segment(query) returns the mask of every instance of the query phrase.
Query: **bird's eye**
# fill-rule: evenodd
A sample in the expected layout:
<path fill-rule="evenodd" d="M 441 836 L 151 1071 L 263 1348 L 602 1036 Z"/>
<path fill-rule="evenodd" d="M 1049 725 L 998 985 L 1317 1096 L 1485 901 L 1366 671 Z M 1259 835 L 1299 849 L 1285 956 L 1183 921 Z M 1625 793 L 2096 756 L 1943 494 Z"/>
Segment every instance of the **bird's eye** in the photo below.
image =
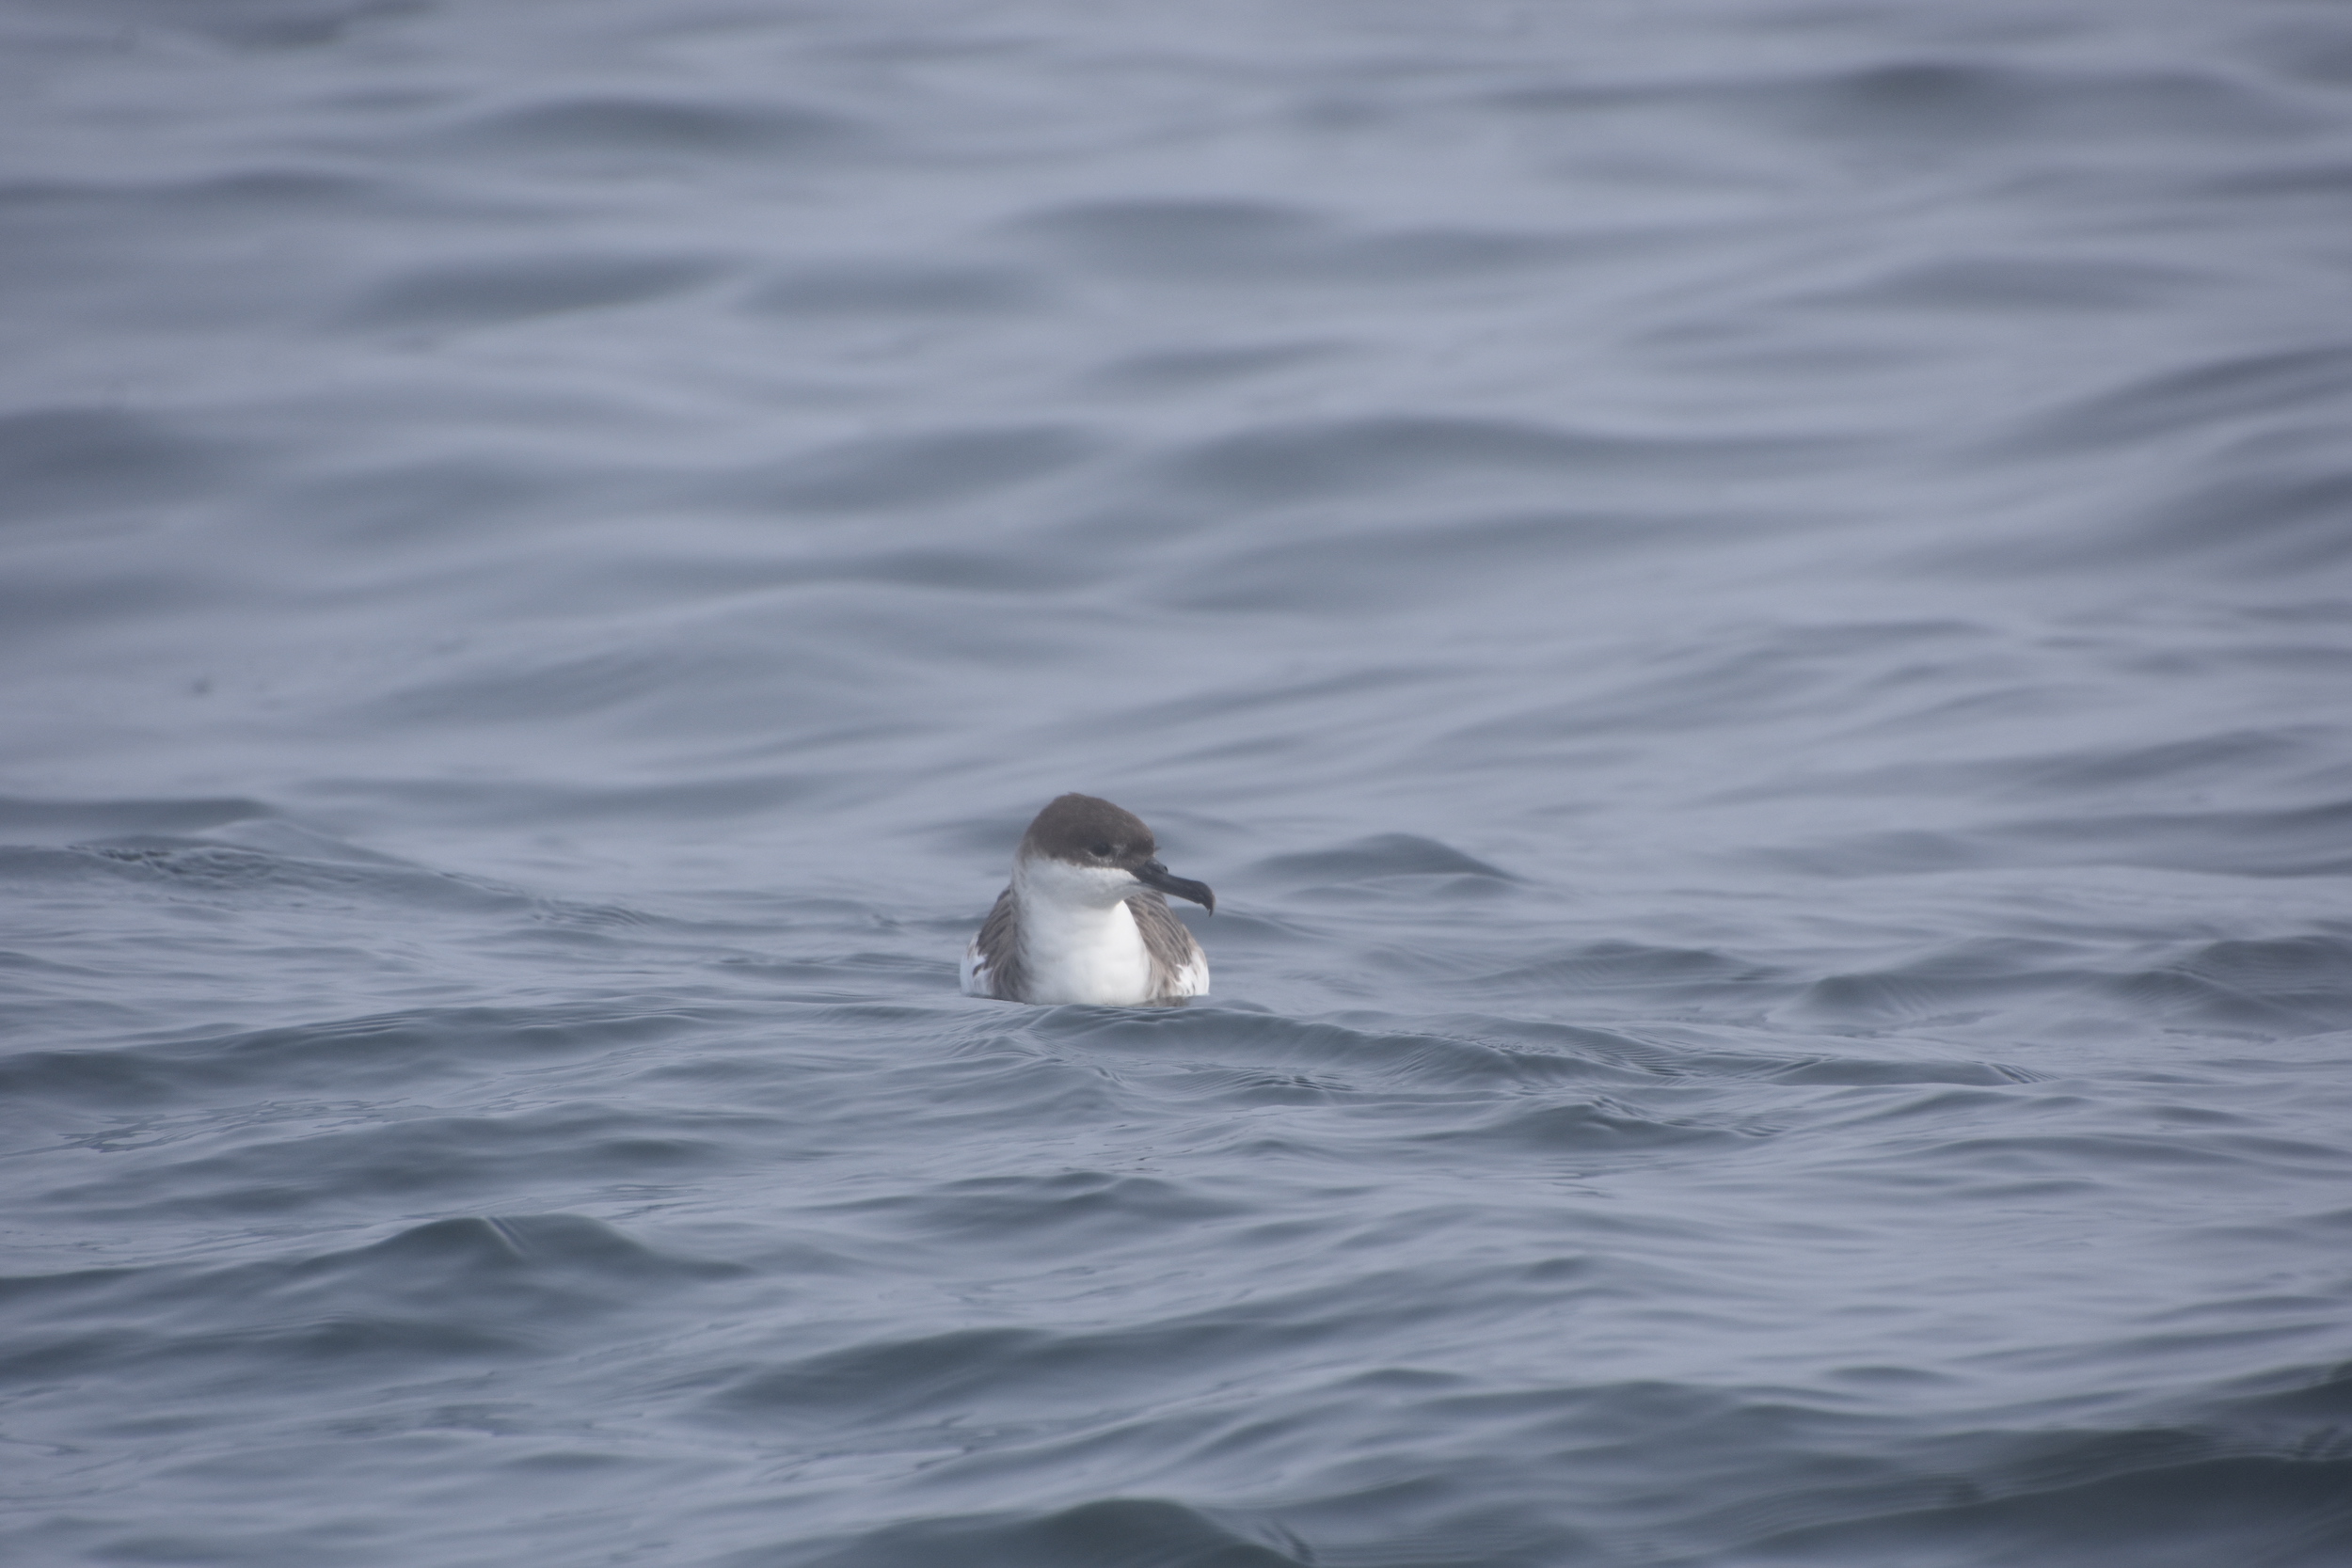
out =
<path fill-rule="evenodd" d="M 1106 858 L 1112 854 L 1112 846 L 1106 843 L 1099 843 L 1090 847 L 1090 853 L 1098 857 Z"/>

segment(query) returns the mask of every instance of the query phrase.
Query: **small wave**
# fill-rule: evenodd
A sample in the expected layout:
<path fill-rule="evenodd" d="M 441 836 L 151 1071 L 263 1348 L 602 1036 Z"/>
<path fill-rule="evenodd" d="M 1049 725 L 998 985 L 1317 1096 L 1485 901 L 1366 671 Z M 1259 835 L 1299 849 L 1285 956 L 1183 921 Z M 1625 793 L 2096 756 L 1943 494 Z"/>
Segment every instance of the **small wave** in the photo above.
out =
<path fill-rule="evenodd" d="M 806 1560 L 807 1568 L 932 1568 L 950 1563 L 965 1568 L 1100 1568 L 1113 1562 L 1130 1568 L 1307 1568 L 1317 1560 L 1311 1553 L 1287 1550 L 1219 1522 L 1216 1514 L 1172 1501 L 1147 1497 L 1120 1497 L 1093 1501 L 1041 1514 L 973 1515 L 897 1523 Z M 751 1553 L 730 1562 L 729 1568 L 752 1568 L 774 1560 L 767 1553 Z"/>
<path fill-rule="evenodd" d="M 2352 990 L 2352 940 L 2335 936 L 2307 935 L 2263 940 L 2230 940 L 2206 944 L 2180 961 L 2183 971 L 2232 987 L 2281 1001 L 2332 999 L 2342 1002 Z"/>
<path fill-rule="evenodd" d="M 1618 941 L 1605 941 L 1580 946 L 1557 956 L 1470 976 L 1454 983 L 1458 987 L 1488 993 L 1581 994 L 1594 991 L 1657 990 L 1681 999 L 1716 994 L 1729 988 L 1754 996 L 1757 986 L 1787 978 L 1775 968 L 1711 950 L 1662 948 Z"/>
<path fill-rule="evenodd" d="M 1329 342 L 1275 342 L 1237 343 L 1221 347 L 1158 350 L 1133 354 L 1106 362 L 1092 372 L 1089 379 L 1099 386 L 1124 390 L 1162 391 L 1232 384 L 1314 363 L 1345 352 L 1344 345 Z"/>
<path fill-rule="evenodd" d="M 1186 1227 L 1245 1215 L 1249 1210 L 1229 1199 L 1211 1198 L 1193 1187 L 1148 1177 L 1081 1168 L 1050 1174 L 974 1178 L 928 1187 L 914 1195 L 847 1205 L 845 1211 L 926 1237 L 983 1239 L 989 1247 L 1013 1257 L 1040 1253 L 1060 1257 L 1156 1226 Z"/>
<path fill-rule="evenodd" d="M 833 152 L 860 137 L 861 123 L 838 113 L 796 105 L 772 98 L 751 103 L 728 103 L 701 97 L 692 101 L 633 95 L 580 95 L 507 106 L 478 117 L 445 134 L 450 142 L 485 150 L 536 152 L 572 158 L 594 154 L 747 155 L 773 156 L 823 150 Z"/>
<path fill-rule="evenodd" d="M 2335 877 L 2352 872 L 2346 830 L 2352 823 L 2352 801 L 2333 801 L 2268 810 L 2218 810 L 2197 812 L 2119 812 L 2092 816 L 2023 819 L 1956 832 L 1915 829 L 1856 834 L 1796 847 L 1756 850 L 1756 857 L 1780 868 L 1828 877 L 1868 877 L 2013 865 L 2123 865 L 2258 878 Z"/>
<path fill-rule="evenodd" d="M 710 258 L 681 256 L 596 256 L 569 252 L 439 264 L 412 268 L 373 288 L 350 311 L 352 321 L 372 326 L 427 327 L 478 326 L 572 311 L 627 306 L 673 295 L 710 279 L 722 267 Z"/>
<path fill-rule="evenodd" d="M 1086 431 L 1073 426 L 1043 425 L 951 430 L 850 440 L 779 465 L 762 465 L 705 485 L 709 499 L 769 510 L 780 507 L 818 512 L 859 513 L 931 505 L 953 499 L 979 499 L 1061 473 L 1096 452 L 1100 442 Z"/>
<path fill-rule="evenodd" d="M 308 1284 L 333 1275 L 339 1286 L 375 1295 L 398 1291 L 427 1299 L 453 1290 L 458 1280 L 506 1275 L 634 1283 L 736 1277 L 749 1272 L 743 1265 L 680 1257 L 645 1244 L 606 1223 L 579 1214 L 560 1213 L 466 1216 L 421 1224 L 367 1246 L 294 1264 L 293 1273 Z"/>
<path fill-rule="evenodd" d="M 2352 983 L 2271 988 L 2259 974 L 2240 972 L 2235 982 L 2198 969 L 2193 959 L 2188 965 L 2099 976 L 2095 989 L 2129 1009 L 2224 1029 L 2247 1030 L 2280 1038 L 2326 1033 L 2352 1026 Z"/>
<path fill-rule="evenodd" d="M 1894 268 L 1859 285 L 1806 297 L 1813 302 L 1843 308 L 1883 309 L 1899 314 L 1923 309 L 1975 312 L 1994 316 L 2018 311 L 2126 313 L 2145 310 L 2189 291 L 2201 277 L 2186 268 L 2157 265 L 2119 254 L 2025 256 L 1987 253 Z"/>
<path fill-rule="evenodd" d="M 1562 237 L 1537 232 L 1426 227 L 1380 232 L 1352 232 L 1302 205 L 1230 199 L 1128 199 L 1076 203 L 1033 214 L 1015 224 L 1015 232 L 1040 237 L 1093 270 L 1154 280 L 1214 283 L 1404 284 L 1478 276 L 1555 263 L 1573 249 Z"/>
<path fill-rule="evenodd" d="M 1807 987 L 1797 1007 L 1801 1015 L 1864 1026 L 1973 1019 L 1985 1013 L 2072 998 L 2137 1015 L 2289 1036 L 2352 1027 L 2352 945 L 2333 937 L 2308 936 L 2269 941 L 2232 941 L 2207 945 L 2179 961 L 2142 969 L 2091 968 L 2069 946 L 2023 941 L 1966 943 L 1884 970 L 1823 976 Z"/>
<path fill-rule="evenodd" d="M 858 263 L 803 266 L 773 277 L 750 293 L 743 308 L 760 313 L 824 318 L 990 315 L 1026 309 L 1041 303 L 1046 291 L 1033 275 L 1006 267 L 928 265 L 887 257 Z"/>
<path fill-rule="evenodd" d="M 1026 1025 L 1037 1038 L 1140 1054 L 1186 1070 L 1206 1062 L 1259 1070 L 1304 1073 L 1331 1091 L 1344 1085 L 1350 1093 L 1452 1092 L 1577 1085 L 1613 1075 L 1619 1065 L 1610 1053 L 1620 1045 L 1638 1056 L 1641 1046 L 1602 1030 L 1549 1031 L 1545 1043 L 1517 1046 L 1436 1034 L 1361 1028 L 1328 1020 L 1308 1022 L 1248 1010 L 1198 1006 L 1152 1012 L 1084 1008 L 1054 1009 Z"/>
<path fill-rule="evenodd" d="M 1760 1124 L 1724 1125 L 1694 1117 L 1656 1115 L 1617 1100 L 1601 1098 L 1585 1101 L 1537 1105 L 1511 1104 L 1476 1122 L 1422 1134 L 1418 1141 L 1434 1146 L 1473 1145 L 1483 1149 L 1513 1148 L 1549 1155 L 1606 1158 L 1613 1167 L 1629 1154 L 1678 1150 L 1768 1135 Z"/>
<path fill-rule="evenodd" d="M 374 725 L 504 724 L 527 718 L 547 719 L 627 710 L 650 704 L 673 702 L 677 687 L 722 680 L 742 673 L 733 660 L 709 653 L 686 665 L 675 652 L 594 650 L 550 650 L 537 658 L 503 660 L 495 665 L 401 684 L 371 702 L 355 705 L 355 721 Z M 553 802 L 540 800 L 517 808 L 538 812 Z M 717 781 L 702 780 L 695 783 L 708 788 Z"/>
<path fill-rule="evenodd" d="M 1444 876 L 1483 878 L 1509 883 L 1520 880 L 1508 872 L 1432 839 L 1407 833 L 1396 832 L 1374 835 L 1333 848 L 1273 856 L 1257 862 L 1250 868 L 1253 872 L 1292 881 L 1356 881 L 1393 877 Z"/>
<path fill-rule="evenodd" d="M 2300 414 L 2315 406 L 2352 403 L 2352 346 L 2328 346 L 2228 357 L 2147 375 L 2128 385 L 2089 396 L 2066 409 L 2039 411 L 2019 439 L 2052 451 L 2074 451 L 2086 447 L 2137 443 L 2225 430 L 2241 423 L 2273 419 L 2282 413 Z"/>
<path fill-rule="evenodd" d="M 532 901 L 525 895 L 481 880 L 440 873 L 314 835 L 265 818 L 238 818 L 278 832 L 257 835 L 280 838 L 294 853 L 237 842 L 136 832 L 69 844 L 63 848 L 0 847 L 0 877 L 80 881 L 107 881 L 186 899 L 230 904 L 278 903 L 308 895 L 326 895 L 351 904 L 389 904 L 449 911 L 528 909 Z"/>
<path fill-rule="evenodd" d="M 1518 420 L 1402 414 L 1321 421 L 1295 420 L 1210 438 L 1161 462 L 1163 483 L 1191 490 L 1216 504 L 1279 505 L 1311 499 L 1391 494 L 1402 488 L 1443 487 L 1457 505 L 1465 483 L 1519 479 L 1561 481 L 1600 467 L 1645 465 L 1670 459 L 1694 463 L 1737 454 L 1740 444 L 1671 441 L 1592 435 Z"/>
<path fill-rule="evenodd" d="M 341 1252 L 205 1267 L 161 1264 L 0 1278 L 0 1291 L 36 1342 L 0 1364 L 0 1379 L 110 1372 L 161 1363 L 221 1363 L 261 1376 L 263 1365 L 290 1360 L 422 1362 L 525 1355 L 585 1320 L 627 1308 L 657 1295 L 739 1276 L 743 1267 L 667 1254 L 584 1215 L 557 1213 L 455 1218 L 418 1225 L 376 1243 Z"/>
<path fill-rule="evenodd" d="M 1196 562 L 1168 592 L 1172 602 L 1210 610 L 1278 610 L 1294 615 L 1320 610 L 1343 613 L 1418 603 L 1444 586 L 1458 591 L 1495 586 L 1647 549 L 1691 548 L 1726 527 L 1708 520 L 1598 512 L 1536 511 L 1485 517 L 1457 517 L 1371 528 L 1355 519 L 1343 535 L 1238 546 Z"/>
<path fill-rule="evenodd" d="M 2066 146 L 2112 140 L 2163 143 L 2245 140 L 2270 146 L 2311 123 L 2280 94 L 2262 91 L 2217 69 L 2030 66 L 1955 54 L 1888 59 L 1767 80 L 1718 78 L 1630 90 L 1678 96 L 1702 112 L 1730 112 L 1840 141 L 1874 147 L 1889 157 L 1945 150 L 1956 157 L 1989 158 L 2030 138 L 2061 138 Z"/>
<path fill-rule="evenodd" d="M 141 1108 L 226 1088 L 325 1089 L 414 1083 L 421 1076 L 469 1072 L 496 1063 L 552 1059 L 607 1052 L 667 1037 L 700 1022 L 678 1010 L 618 1011 L 607 1002 L 540 1006 L 466 1006 L 432 1009 L 94 1050 L 21 1052 L 0 1058 L 0 1097 L 80 1103 L 98 1110 Z"/>
<path fill-rule="evenodd" d="M 322 48 L 340 43 L 367 25 L 404 17 L 415 10 L 413 0 L 233 0 L 230 3 L 194 7 L 126 7 L 124 12 L 138 19 L 139 25 L 184 32 L 222 44 L 262 52 Z"/>
<path fill-rule="evenodd" d="M 2352 470 L 2342 467 L 2331 451 L 2324 454 L 2273 454 L 2260 464 L 2232 465 L 2187 486 L 2101 542 L 2110 560 L 2120 551 L 2140 561 L 2186 556 L 2204 559 L 2218 569 L 2256 578 L 2295 576 L 2341 567 L 2352 554 L 2352 533 L 2344 524 L 2352 512 Z"/>
<path fill-rule="evenodd" d="M 542 1178 L 601 1171 L 604 1180 L 635 1185 L 707 1173 L 723 1162 L 722 1145 L 704 1130 L 665 1129 L 632 1112 L 589 1102 L 503 1114 L 427 1115 L 347 1122 L 329 1114 L 280 1114 L 260 1118 L 265 1129 L 229 1151 L 209 1148 L 201 1134 L 216 1117 L 203 1111 L 172 1126 L 149 1159 L 99 1171 L 92 1179 L 52 1194 L 92 1218 L 140 1211 L 185 1223 L 248 1224 L 389 1195 L 436 1207 L 463 1203 L 469 1194 L 506 1188 L 535 1172 Z M 102 1133 L 62 1141 L 100 1149 L 122 1140 Z"/>
<path fill-rule="evenodd" d="M 1894 1560 L 1955 1565 L 2026 1561 L 2130 1564 L 2134 1568 L 2201 1568 L 2244 1556 L 2249 1539 L 2264 1542 L 2263 1560 L 2288 1568 L 2317 1568 L 2352 1553 L 2352 1526 L 2343 1500 L 2352 1494 L 2352 1459 L 2309 1460 L 2265 1457 L 2187 1457 L 2202 1446 L 2187 1435 L 2136 1433 L 2080 1440 L 2073 1452 L 2052 1457 L 2053 1466 L 2119 1470 L 2097 1479 L 2035 1484 L 2022 1469 L 2001 1479 L 2017 1489 L 1996 1497 L 1966 1496 L 1988 1488 L 1951 1483 L 1961 1498 L 1922 1508 L 1896 1506 L 1862 1519 L 1777 1532 L 1745 1543 L 1741 1560 L 1878 1565 Z M 1921 1543 L 1934 1542 L 1933 1556 L 1921 1556 Z"/>
<path fill-rule="evenodd" d="M 1272 1366 L 1337 1330 L 1311 1306 L 1298 1303 L 1299 1317 L 1266 1307 L 1248 1313 L 1206 1314 L 1094 1333 L 1060 1333 L 1027 1327 L 968 1328 L 914 1338 L 877 1339 L 805 1357 L 781 1367 L 745 1370 L 707 1402 L 711 1410 L 766 1426 L 819 1427 L 852 1421 L 863 1427 L 892 1429 L 951 1418 L 960 1423 L 1075 1413 L 1090 1417 L 1149 1405 L 1168 1378 L 1187 1370 L 1224 1378 Z"/>
<path fill-rule="evenodd" d="M 0 797 L 0 842 L 61 846 L 98 837 L 183 834 L 275 816 L 276 811 L 261 801 L 241 798 L 66 800 Z"/>
<path fill-rule="evenodd" d="M 199 436 L 166 415 L 106 407 L 54 406 L 0 414 L 0 489 L 8 499 L 7 521 L 16 525 L 34 518 L 142 508 L 215 488 L 236 470 L 241 451 L 218 440 Z M 38 610 L 39 602 L 28 597 L 27 611 Z"/>

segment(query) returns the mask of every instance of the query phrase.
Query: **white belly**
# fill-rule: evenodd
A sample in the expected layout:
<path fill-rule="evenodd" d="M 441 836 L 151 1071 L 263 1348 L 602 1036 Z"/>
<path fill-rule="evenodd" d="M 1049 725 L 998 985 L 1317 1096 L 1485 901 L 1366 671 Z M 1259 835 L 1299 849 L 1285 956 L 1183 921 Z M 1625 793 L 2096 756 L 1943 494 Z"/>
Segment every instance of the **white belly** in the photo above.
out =
<path fill-rule="evenodd" d="M 1028 975 L 1029 1001 L 1041 1004 L 1074 1003 L 1111 1006 L 1136 1006 L 1148 1000 L 1152 969 L 1142 937 L 1123 901 L 1106 910 L 1072 910 L 1034 905 L 1024 909 L 1024 958 Z"/>

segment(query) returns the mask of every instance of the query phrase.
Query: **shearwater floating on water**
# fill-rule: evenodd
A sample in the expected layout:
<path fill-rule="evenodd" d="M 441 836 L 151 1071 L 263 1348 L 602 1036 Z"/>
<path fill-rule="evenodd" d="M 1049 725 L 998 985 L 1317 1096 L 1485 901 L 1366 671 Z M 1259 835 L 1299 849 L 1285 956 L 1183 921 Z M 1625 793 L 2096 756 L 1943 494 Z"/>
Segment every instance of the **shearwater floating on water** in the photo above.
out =
<path fill-rule="evenodd" d="M 1158 860 L 1153 833 L 1138 817 L 1105 800 L 1074 793 L 1057 797 L 1032 821 L 1017 849 L 1010 880 L 964 955 L 961 988 L 966 995 L 1041 1005 L 1075 1003 L 1114 1006 L 1173 1004 L 1208 991 L 1210 972 L 1202 949 L 1167 904 L 1168 893 L 1215 910 L 1215 895 L 1205 884 L 1173 876 Z"/>

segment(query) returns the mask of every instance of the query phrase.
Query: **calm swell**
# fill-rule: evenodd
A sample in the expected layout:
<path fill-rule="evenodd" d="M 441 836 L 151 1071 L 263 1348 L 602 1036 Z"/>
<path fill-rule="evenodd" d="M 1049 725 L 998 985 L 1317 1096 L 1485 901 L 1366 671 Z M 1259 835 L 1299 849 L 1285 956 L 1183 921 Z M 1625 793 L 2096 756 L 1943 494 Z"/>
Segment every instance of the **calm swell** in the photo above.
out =
<path fill-rule="evenodd" d="M 2352 23 L 2318 6 L 1413 7 L 405 5 L 354 0 L 107 0 L 0 7 L 0 645 L 8 695 L 0 806 L 0 1557 L 35 1564 L 689 1564 L 721 1568 L 1644 1568 L 2336 1565 L 2352 1544 L 2352 340 L 2344 291 Z M 958 996 L 954 970 L 1031 812 L 1068 788 L 1120 800 L 1216 893 L 1213 997 L 1176 1011 L 1009 1007 Z"/>

